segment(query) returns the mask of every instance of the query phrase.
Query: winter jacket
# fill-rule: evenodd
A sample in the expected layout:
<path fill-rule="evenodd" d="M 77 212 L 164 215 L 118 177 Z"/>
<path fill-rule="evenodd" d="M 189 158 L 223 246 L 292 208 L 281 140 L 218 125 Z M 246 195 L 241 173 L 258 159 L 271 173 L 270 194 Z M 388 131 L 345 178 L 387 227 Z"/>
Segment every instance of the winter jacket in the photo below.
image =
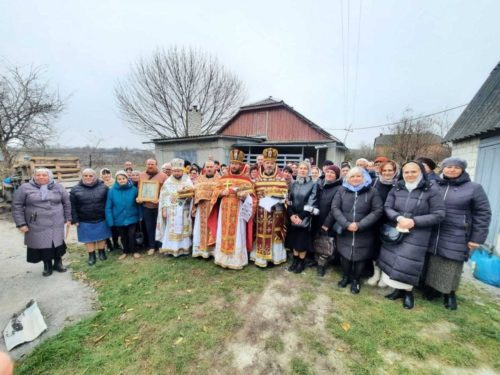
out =
<path fill-rule="evenodd" d="M 381 182 L 379 178 L 376 178 L 373 183 L 372 187 L 376 189 L 378 192 L 384 204 L 390 191 L 394 186 L 396 182 L 394 180 L 393 184 L 385 184 Z"/>
<path fill-rule="evenodd" d="M 130 181 L 125 185 L 121 185 L 117 182 L 114 183 L 112 187 L 108 192 L 105 211 L 106 221 L 109 227 L 116 226 L 126 226 L 137 222 L 141 219 L 142 213 L 141 206 L 136 203 L 136 201 L 138 190 Z"/>
<path fill-rule="evenodd" d="M 71 189 L 70 195 L 72 218 L 72 223 L 75 224 L 81 222 L 96 223 L 105 220 L 105 208 L 108 191 L 108 187 L 100 180 L 96 180 L 95 183 L 90 186 L 84 185 L 82 181 Z"/>
<path fill-rule="evenodd" d="M 299 180 L 294 180 L 289 189 L 287 215 L 290 217 L 295 214 L 299 216 L 302 220 L 307 217 L 311 217 L 315 209 L 318 212 L 318 198 L 317 191 L 318 187 L 317 184 L 308 177 L 306 177 L 304 182 L 299 182 Z"/>
<path fill-rule="evenodd" d="M 436 180 L 439 188 L 443 197 L 446 209 L 446 215 L 444 219 L 435 230 L 433 234 L 433 244 L 429 251 L 445 258 L 457 261 L 466 261 L 469 255 L 467 244 L 469 241 L 481 244 L 485 242 L 488 234 L 488 230 L 491 220 L 491 210 L 487 195 L 481 185 L 477 183 L 471 182 L 469 175 L 465 171 L 457 179 L 440 179 Z"/>
<path fill-rule="evenodd" d="M 382 201 L 377 191 L 369 186 L 365 186 L 358 192 L 354 192 L 343 186 L 338 189 L 333 200 L 332 205 L 333 216 L 337 223 L 343 228 L 343 232 L 336 237 L 337 249 L 342 256 L 347 259 L 354 262 L 371 259 L 374 249 L 374 241 L 377 234 L 375 225 L 383 214 L 383 206 Z M 358 231 L 354 232 L 347 231 L 347 227 L 352 223 L 357 223 L 358 227 Z"/>
<path fill-rule="evenodd" d="M 427 180 L 424 173 L 423 178 L 415 189 L 409 192 L 402 177 L 388 195 L 384 207 L 388 222 L 396 226 L 398 216 L 414 219 L 415 225 L 399 244 L 389 244 L 383 243 L 378 260 L 378 265 L 391 279 L 413 285 L 418 285 L 420 276 L 423 269 L 426 253 L 430 245 L 431 236 L 434 226 L 438 225 L 445 217 L 445 206 L 438 187 Z"/>
<path fill-rule="evenodd" d="M 49 183 L 48 188 L 48 193 L 46 199 L 42 201 L 40 186 L 32 180 L 30 182 L 22 184 L 18 190 L 14 194 L 12 205 L 12 213 L 15 224 L 18 228 L 27 225 L 29 229 L 25 234 L 25 245 L 34 249 L 43 249 L 57 247 L 63 244 L 64 240 L 64 224 L 71 220 L 71 207 L 68 193 L 62 185 L 54 182 Z"/>
<path fill-rule="evenodd" d="M 327 183 L 324 179 L 317 182 L 318 196 L 318 202 L 319 214 L 313 217 L 313 232 L 317 233 L 321 231 L 321 227 L 325 224 L 327 217 L 330 216 L 328 219 L 328 225 L 324 225 L 329 228 L 329 236 L 333 237 L 334 234 L 331 228 L 334 222 L 333 215 L 331 208 L 332 203 L 334 195 L 341 186 L 342 182 L 342 179 L 338 179 Z"/>

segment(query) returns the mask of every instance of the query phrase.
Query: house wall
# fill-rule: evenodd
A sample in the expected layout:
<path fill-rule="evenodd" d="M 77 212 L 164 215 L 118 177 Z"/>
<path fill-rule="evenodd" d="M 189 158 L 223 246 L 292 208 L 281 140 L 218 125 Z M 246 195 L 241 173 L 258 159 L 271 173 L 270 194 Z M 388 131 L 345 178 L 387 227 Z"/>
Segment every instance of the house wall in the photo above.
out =
<path fill-rule="evenodd" d="M 327 145 L 329 146 L 327 150 L 326 151 L 326 159 L 329 160 L 333 161 L 336 165 L 338 165 L 345 160 L 346 151 L 344 149 L 338 148 L 337 144 L 334 142 L 330 144 Z"/>
<path fill-rule="evenodd" d="M 452 156 L 462 158 L 466 160 L 468 164 L 467 171 L 473 181 L 475 177 L 479 148 L 480 141 L 479 137 L 471 138 L 470 139 L 458 142 L 453 142 L 452 147 Z"/>
<path fill-rule="evenodd" d="M 210 155 L 216 160 L 220 161 L 222 163 L 228 164 L 229 158 L 229 151 L 235 140 L 220 140 L 197 142 L 183 142 L 163 144 L 155 144 L 155 155 L 160 165 L 171 160 L 176 157 L 187 159 L 192 163 L 194 162 L 201 166 L 206 161 Z"/>
<path fill-rule="evenodd" d="M 266 110 L 243 112 L 226 127 L 221 133 L 225 135 L 240 136 L 265 136 L 268 142 L 298 141 L 302 142 L 307 141 L 330 140 L 313 128 L 305 121 L 288 110 L 284 108 Z"/>

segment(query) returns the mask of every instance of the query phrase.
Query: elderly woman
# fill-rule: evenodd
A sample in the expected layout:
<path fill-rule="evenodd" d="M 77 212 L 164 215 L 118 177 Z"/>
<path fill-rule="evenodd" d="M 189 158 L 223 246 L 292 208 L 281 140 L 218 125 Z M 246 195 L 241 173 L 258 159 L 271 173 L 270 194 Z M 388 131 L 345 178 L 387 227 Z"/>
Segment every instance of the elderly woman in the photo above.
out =
<path fill-rule="evenodd" d="M 12 205 L 12 213 L 16 226 L 25 236 L 25 244 L 27 248 L 27 262 L 32 263 L 44 262 L 43 276 L 50 276 L 54 270 L 61 272 L 65 272 L 61 257 L 65 254 L 66 250 L 64 239 L 64 225 L 68 231 L 71 221 L 71 208 L 68 194 L 63 186 L 55 182 L 50 171 L 44 168 L 40 168 L 35 171 L 34 177 L 27 183 L 23 183 L 14 195 Z"/>
<path fill-rule="evenodd" d="M 360 167 L 353 167 L 347 174 L 341 187 L 337 192 L 332 203 L 333 216 L 336 221 L 337 243 L 337 249 L 341 256 L 342 277 L 337 286 L 344 288 L 351 282 L 351 293 L 356 294 L 360 292 L 360 278 L 367 261 L 373 257 L 375 239 L 377 235 L 377 223 L 383 214 L 383 204 L 377 191 L 371 187 L 371 179 L 367 171 Z"/>
<path fill-rule="evenodd" d="M 304 272 L 305 264 L 305 259 L 307 252 L 312 252 L 311 216 L 317 207 L 317 184 L 309 178 L 310 170 L 310 164 L 302 161 L 297 168 L 297 176 L 295 180 L 291 185 L 289 190 L 287 214 L 289 221 L 289 225 L 286 238 L 286 247 L 293 250 L 293 262 L 287 271 L 298 273 Z"/>
<path fill-rule="evenodd" d="M 137 224 L 140 220 L 141 212 L 140 207 L 136 202 L 138 190 L 128 178 L 124 169 L 116 172 L 115 178 L 116 180 L 112 188 L 108 192 L 105 211 L 106 213 L 106 221 L 109 227 L 115 227 L 121 237 L 123 245 L 123 253 L 118 259 L 123 260 L 129 255 L 133 255 L 134 258 L 140 258 L 140 254 L 136 250 L 135 237 Z"/>
<path fill-rule="evenodd" d="M 384 205 L 390 191 L 396 182 L 397 166 L 396 162 L 387 159 L 383 157 L 380 157 L 375 160 L 386 159 L 378 163 L 379 175 L 374 181 L 372 186 L 378 191 Z M 378 257 L 380 248 L 380 241 L 377 237 L 375 240 L 377 244 L 375 250 L 373 260 L 373 275 L 367 280 L 367 284 L 373 286 L 377 285 L 381 288 L 386 286 L 381 280 L 381 269 L 375 264 Z M 379 221 L 379 228 L 385 221 L 385 217 L 382 217 Z"/>
<path fill-rule="evenodd" d="M 401 240 L 393 243 L 383 242 L 378 260 L 378 265 L 382 271 L 382 281 L 395 290 L 385 297 L 391 300 L 403 298 L 403 307 L 411 310 L 414 306 L 413 286 L 417 286 L 424 267 L 426 253 L 429 247 L 433 227 L 440 223 L 445 218 L 445 206 L 438 187 L 428 181 L 423 165 L 415 161 L 410 161 L 402 166 L 402 172 L 396 185 L 389 193 L 384 206 L 388 221 L 404 234 Z"/>
<path fill-rule="evenodd" d="M 105 240 L 111 236 L 111 232 L 105 220 L 105 211 L 108 189 L 104 183 L 98 179 L 95 171 L 89 168 L 83 170 L 81 180 L 77 185 L 73 187 L 70 193 L 72 220 L 72 224 L 77 226 L 78 241 L 84 243 L 88 254 L 88 264 L 93 266 L 96 262 L 96 250 L 98 251 L 100 260 L 106 260 L 105 247 Z"/>
<path fill-rule="evenodd" d="M 445 159 L 442 163 L 442 175 L 437 180 L 446 208 L 446 216 L 435 231 L 434 242 L 431 248 L 426 277 L 426 284 L 430 287 L 444 295 L 444 307 L 451 310 L 457 309 L 457 303 L 455 293 L 458 288 L 462 272 L 464 262 L 468 259 L 469 251 L 476 249 L 486 240 L 491 219 L 491 210 L 487 195 L 480 184 L 472 182 L 466 170 L 468 164 L 465 160 L 453 157 Z M 428 293 L 427 298 L 432 299 L 436 293 Z"/>

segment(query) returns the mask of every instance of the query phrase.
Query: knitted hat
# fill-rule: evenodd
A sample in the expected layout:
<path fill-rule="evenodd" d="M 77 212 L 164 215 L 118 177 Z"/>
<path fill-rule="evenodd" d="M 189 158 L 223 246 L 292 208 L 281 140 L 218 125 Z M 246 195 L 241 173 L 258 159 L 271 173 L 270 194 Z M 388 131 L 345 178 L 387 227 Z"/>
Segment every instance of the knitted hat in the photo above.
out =
<path fill-rule="evenodd" d="M 325 167 L 324 171 L 326 174 L 326 171 L 334 171 L 336 175 L 337 178 L 341 177 L 340 176 L 340 168 L 338 166 L 334 165 L 330 165 Z"/>
<path fill-rule="evenodd" d="M 128 177 L 127 173 L 123 170 L 118 170 L 115 174 L 115 178 L 119 176 L 120 175 L 122 175 L 128 178 Z"/>
<path fill-rule="evenodd" d="M 451 157 L 444 159 L 441 164 L 442 167 L 456 166 L 462 168 L 460 169 L 465 170 L 467 168 L 467 164 L 466 160 L 456 157 Z"/>

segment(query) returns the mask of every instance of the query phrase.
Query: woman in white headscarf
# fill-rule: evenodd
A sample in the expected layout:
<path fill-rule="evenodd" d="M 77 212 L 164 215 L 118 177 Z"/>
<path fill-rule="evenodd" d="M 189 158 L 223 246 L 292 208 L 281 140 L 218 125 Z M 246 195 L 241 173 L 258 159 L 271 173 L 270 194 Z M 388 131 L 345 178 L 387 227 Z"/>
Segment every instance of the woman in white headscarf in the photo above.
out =
<path fill-rule="evenodd" d="M 385 212 L 389 223 L 400 231 L 405 233 L 401 240 L 396 243 L 383 242 L 378 260 L 378 265 L 382 271 L 382 281 L 395 290 L 385 297 L 391 300 L 403 298 L 403 308 L 412 309 L 414 305 L 413 287 L 419 285 L 420 278 L 423 271 L 427 251 L 430 245 L 432 229 L 445 218 L 445 207 L 443 199 L 437 186 L 429 182 L 422 164 L 414 161 L 410 161 L 402 166 L 402 172 L 396 185 L 389 193 L 384 206 Z"/>
<path fill-rule="evenodd" d="M 64 241 L 64 225 L 69 229 L 71 217 L 71 210 L 69 197 L 64 187 L 54 181 L 51 171 L 44 168 L 38 168 L 30 182 L 21 185 L 14 195 L 12 206 L 12 213 L 17 228 L 24 234 L 27 247 L 27 262 L 36 263 L 43 261 L 44 265 L 43 276 L 50 276 L 54 270 L 61 272 L 65 272 L 61 257 L 66 253 L 66 245 Z"/>

